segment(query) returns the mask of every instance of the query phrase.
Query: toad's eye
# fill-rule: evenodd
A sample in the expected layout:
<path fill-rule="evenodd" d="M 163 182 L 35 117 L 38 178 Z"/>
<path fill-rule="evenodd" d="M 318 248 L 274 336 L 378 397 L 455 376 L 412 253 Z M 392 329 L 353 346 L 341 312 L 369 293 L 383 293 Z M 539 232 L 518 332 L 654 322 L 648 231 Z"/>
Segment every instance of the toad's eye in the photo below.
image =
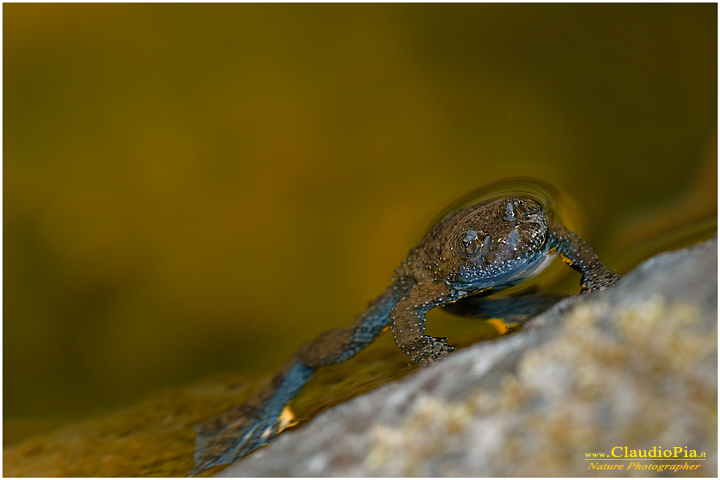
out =
<path fill-rule="evenodd" d="M 520 199 L 519 198 L 516 202 L 516 208 L 519 213 L 523 216 L 528 216 L 531 212 L 530 205 L 527 204 L 524 200 Z"/>
<path fill-rule="evenodd" d="M 530 201 L 526 201 L 522 199 L 517 199 L 515 202 L 515 210 L 521 215 L 525 217 L 539 212 L 541 210 L 541 206 L 531 200 Z"/>
<path fill-rule="evenodd" d="M 483 243 L 479 237 L 479 233 L 473 230 L 468 230 L 465 234 L 460 243 L 461 250 L 464 255 L 470 257 L 475 256 L 479 252 L 482 247 Z"/>

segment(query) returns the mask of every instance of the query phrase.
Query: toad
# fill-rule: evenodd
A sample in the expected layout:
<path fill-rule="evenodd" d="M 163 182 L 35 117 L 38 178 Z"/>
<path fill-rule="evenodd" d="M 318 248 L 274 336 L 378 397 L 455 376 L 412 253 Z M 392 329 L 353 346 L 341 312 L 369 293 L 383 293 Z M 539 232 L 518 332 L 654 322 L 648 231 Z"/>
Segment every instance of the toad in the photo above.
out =
<path fill-rule="evenodd" d="M 348 360 L 371 343 L 389 326 L 396 343 L 405 355 L 423 367 L 442 359 L 455 349 L 443 338 L 425 335 L 426 313 L 434 307 L 447 305 L 482 292 L 490 293 L 511 287 L 541 271 L 556 254 L 581 274 L 581 292 L 605 289 L 621 277 L 607 269 L 582 239 L 548 214 L 540 203 L 530 198 L 508 197 L 456 210 L 439 221 L 409 253 L 407 257 L 396 270 L 389 287 L 364 310 L 348 328 L 339 328 L 326 332 L 300 347 L 280 369 L 269 384 L 255 397 L 198 428 L 193 475 L 213 466 L 231 463 L 273 440 L 288 422 L 283 412 L 318 368 Z"/>

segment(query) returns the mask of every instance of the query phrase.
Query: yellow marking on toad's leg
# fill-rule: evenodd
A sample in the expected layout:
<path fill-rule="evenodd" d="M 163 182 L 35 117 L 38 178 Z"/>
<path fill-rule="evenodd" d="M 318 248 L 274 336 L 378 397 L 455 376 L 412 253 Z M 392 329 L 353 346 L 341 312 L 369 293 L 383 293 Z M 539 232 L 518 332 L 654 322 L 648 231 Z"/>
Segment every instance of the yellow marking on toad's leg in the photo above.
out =
<path fill-rule="evenodd" d="M 515 330 L 515 328 L 519 325 L 517 322 L 507 323 L 502 319 L 496 318 L 492 318 L 485 321 L 489 324 L 496 330 L 499 335 L 504 335 L 511 332 Z"/>
<path fill-rule="evenodd" d="M 278 433 L 297 424 L 298 421 L 295 415 L 292 411 L 289 406 L 286 406 L 282 412 L 279 418 L 278 429 Z"/>
<path fill-rule="evenodd" d="M 561 253 L 560 256 L 561 260 L 568 265 L 571 266 L 575 263 L 570 259 Z"/>

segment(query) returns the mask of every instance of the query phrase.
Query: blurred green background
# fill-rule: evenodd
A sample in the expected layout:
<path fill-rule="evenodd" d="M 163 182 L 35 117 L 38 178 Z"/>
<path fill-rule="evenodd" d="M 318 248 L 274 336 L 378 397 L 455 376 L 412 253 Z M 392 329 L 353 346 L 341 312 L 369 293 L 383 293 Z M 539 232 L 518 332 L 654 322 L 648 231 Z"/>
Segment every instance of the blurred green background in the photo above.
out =
<path fill-rule="evenodd" d="M 482 184 L 505 176 L 532 175 L 558 185 L 569 194 L 581 212 L 583 235 L 610 267 L 624 272 L 649 254 L 706 236 L 715 228 L 717 212 L 717 8 L 716 4 L 474 5 L 77 5 L 5 4 L 4 10 L 4 306 L 4 420 L 69 419 L 130 404 L 161 388 L 190 383 L 214 373 L 264 371 L 282 363 L 300 343 L 329 328 L 347 325 L 388 283 L 394 269 L 443 207 Z"/>

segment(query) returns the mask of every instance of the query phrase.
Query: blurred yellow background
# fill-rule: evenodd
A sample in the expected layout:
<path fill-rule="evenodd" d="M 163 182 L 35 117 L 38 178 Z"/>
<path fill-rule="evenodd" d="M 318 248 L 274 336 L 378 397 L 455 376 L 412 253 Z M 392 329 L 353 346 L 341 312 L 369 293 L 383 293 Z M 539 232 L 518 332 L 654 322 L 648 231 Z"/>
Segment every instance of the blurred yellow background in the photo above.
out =
<path fill-rule="evenodd" d="M 125 406 L 160 388 L 185 384 L 218 372 L 262 371 L 281 364 L 299 344 L 326 329 L 345 325 L 388 285 L 394 269 L 444 206 L 487 181 L 510 176 L 536 176 L 564 188 L 582 210 L 584 235 L 610 267 L 624 271 L 642 259 L 628 254 L 670 232 L 709 231 L 717 220 L 717 8 L 716 4 L 476 5 L 270 5 L 8 4 L 4 6 L 4 414 L 6 419 L 71 418 Z"/>

